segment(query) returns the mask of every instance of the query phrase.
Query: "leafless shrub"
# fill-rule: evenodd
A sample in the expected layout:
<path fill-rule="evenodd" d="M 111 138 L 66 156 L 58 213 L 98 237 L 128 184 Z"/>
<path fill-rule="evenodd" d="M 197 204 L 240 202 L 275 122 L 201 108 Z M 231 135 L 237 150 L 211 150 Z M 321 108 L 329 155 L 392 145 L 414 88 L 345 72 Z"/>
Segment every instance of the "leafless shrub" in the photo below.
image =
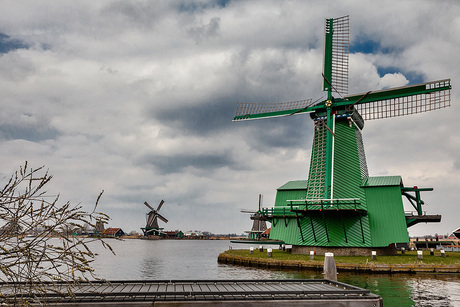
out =
<path fill-rule="evenodd" d="M 103 192 L 98 196 L 93 211 L 89 213 L 82 210 L 82 205 L 72 206 L 68 201 L 63 205 L 58 205 L 59 196 L 53 196 L 43 189 L 53 178 L 43 166 L 35 169 L 27 167 L 27 162 L 12 175 L 0 192 L 0 304 L 25 305 L 43 302 L 40 298 L 46 294 L 73 296 L 72 288 L 78 287 L 79 282 L 97 279 L 91 264 L 95 257 L 88 244 L 94 241 L 98 241 L 105 247 L 113 251 L 109 245 L 99 238 L 86 238 L 74 235 L 90 228 L 94 229 L 97 222 L 106 223 L 109 218 L 106 214 L 95 211 Z"/>

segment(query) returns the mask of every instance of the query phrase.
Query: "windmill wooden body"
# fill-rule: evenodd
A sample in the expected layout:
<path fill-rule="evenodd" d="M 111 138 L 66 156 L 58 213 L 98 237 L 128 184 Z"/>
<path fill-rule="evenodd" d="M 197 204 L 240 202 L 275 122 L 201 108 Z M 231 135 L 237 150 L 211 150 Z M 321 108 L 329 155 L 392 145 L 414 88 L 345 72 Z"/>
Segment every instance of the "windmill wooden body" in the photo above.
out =
<path fill-rule="evenodd" d="M 160 210 L 164 203 L 164 200 L 161 200 L 156 210 L 152 207 L 146 202 L 143 203 L 151 210 L 146 216 L 147 218 L 146 226 L 143 228 L 141 228 L 144 234 L 144 236 L 157 236 L 161 237 L 165 235 L 162 231 L 163 228 L 160 228 L 158 223 L 158 219 L 159 219 L 166 223 L 169 221 L 159 213 Z"/>
<path fill-rule="evenodd" d="M 253 224 L 251 230 L 247 231 L 249 239 L 260 240 L 260 237 L 261 239 L 263 233 L 267 230 L 267 224 L 266 222 L 267 218 L 261 213 L 263 200 L 263 195 L 259 193 L 259 205 L 258 210 L 249 210 L 245 209 L 241 210 L 241 212 L 246 213 L 250 213 L 251 215 L 251 220 L 253 220 Z"/>
<path fill-rule="evenodd" d="M 451 87 L 449 79 L 402 87 L 368 92 L 360 94 L 347 95 L 348 81 L 349 17 L 345 17 L 325 20 L 325 40 L 323 82 L 323 90 L 327 92 L 327 97 L 322 101 L 313 103 L 309 100 L 284 103 L 238 103 L 234 121 L 238 121 L 309 113 L 314 123 L 314 134 L 308 179 L 289 182 L 278 188 L 274 208 L 261 208 L 260 213 L 272 222 L 270 238 L 284 241 L 295 246 L 352 247 L 386 247 L 394 243 L 408 242 L 407 228 L 420 222 L 440 222 L 440 215 L 424 215 L 422 209 L 423 202 L 420 196 L 421 191 L 431 191 L 432 188 L 405 187 L 400 176 L 369 177 L 361 132 L 364 126 L 364 120 L 387 118 L 425 112 L 450 106 L 450 93 Z M 404 212 L 402 196 L 406 197 L 415 209 L 415 213 L 408 215 Z"/>

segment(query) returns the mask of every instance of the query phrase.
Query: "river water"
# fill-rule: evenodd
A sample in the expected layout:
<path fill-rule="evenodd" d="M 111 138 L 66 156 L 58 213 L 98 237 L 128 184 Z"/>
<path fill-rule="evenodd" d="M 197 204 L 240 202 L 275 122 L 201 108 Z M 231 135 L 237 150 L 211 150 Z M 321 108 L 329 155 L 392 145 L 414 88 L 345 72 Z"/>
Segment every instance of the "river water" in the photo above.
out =
<path fill-rule="evenodd" d="M 217 262 L 218 254 L 230 248 L 249 249 L 249 245 L 235 244 L 229 241 L 207 240 L 148 240 L 128 239 L 123 241 L 113 240 L 107 240 L 117 255 L 113 255 L 98 244 L 91 244 L 91 249 L 98 254 L 93 265 L 97 276 L 109 280 L 174 280 L 227 279 L 302 279 L 323 278 L 321 272 L 313 271 L 283 270 L 253 268 L 235 265 L 221 264 Z M 339 272 L 338 281 L 367 289 L 383 298 L 384 306 L 460 306 L 460 274 L 372 274 Z"/>

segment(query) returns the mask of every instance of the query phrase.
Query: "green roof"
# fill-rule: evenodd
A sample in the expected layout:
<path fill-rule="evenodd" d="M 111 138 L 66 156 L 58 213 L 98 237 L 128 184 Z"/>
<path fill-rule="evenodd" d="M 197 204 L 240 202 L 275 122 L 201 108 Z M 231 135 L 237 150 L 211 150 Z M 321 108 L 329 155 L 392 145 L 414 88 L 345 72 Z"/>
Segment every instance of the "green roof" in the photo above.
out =
<path fill-rule="evenodd" d="M 294 181 L 290 181 L 285 184 L 277 189 L 278 190 L 306 190 L 307 186 L 307 180 L 298 180 Z"/>
<path fill-rule="evenodd" d="M 389 186 L 399 186 L 402 184 L 402 180 L 401 176 L 379 176 L 377 177 L 369 177 L 365 178 L 362 186 L 365 187 L 370 187 Z"/>

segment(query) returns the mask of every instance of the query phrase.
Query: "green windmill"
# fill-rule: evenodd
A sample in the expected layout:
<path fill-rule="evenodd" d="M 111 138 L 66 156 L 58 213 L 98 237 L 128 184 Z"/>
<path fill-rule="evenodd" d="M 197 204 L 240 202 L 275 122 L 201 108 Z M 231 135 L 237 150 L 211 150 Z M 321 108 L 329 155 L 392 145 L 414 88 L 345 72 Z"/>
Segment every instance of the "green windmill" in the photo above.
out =
<path fill-rule="evenodd" d="M 369 177 L 361 133 L 364 126 L 364 120 L 387 118 L 425 112 L 450 106 L 450 93 L 451 87 L 449 79 L 402 87 L 368 92 L 360 94 L 347 95 L 348 87 L 349 17 L 344 17 L 325 20 L 325 40 L 323 82 L 323 90 L 327 92 L 327 98 L 319 103 L 310 100 L 282 103 L 238 103 L 234 121 L 239 121 L 309 113 L 314 123 L 314 134 L 308 180 L 291 181 L 278 188 L 274 207 L 261 209 L 261 215 L 272 223 L 270 238 L 280 240 L 293 245 L 293 252 L 302 252 L 306 250 L 305 246 L 325 247 L 357 253 L 365 248 L 377 249 L 381 253 L 394 252 L 394 243 L 408 242 L 407 228 L 420 222 L 440 222 L 440 215 L 425 215 L 421 207 L 424 203 L 420 195 L 422 191 L 431 191 L 431 188 L 405 187 L 400 176 Z M 412 213 L 405 213 L 403 203 L 404 195 L 416 210 Z"/>

